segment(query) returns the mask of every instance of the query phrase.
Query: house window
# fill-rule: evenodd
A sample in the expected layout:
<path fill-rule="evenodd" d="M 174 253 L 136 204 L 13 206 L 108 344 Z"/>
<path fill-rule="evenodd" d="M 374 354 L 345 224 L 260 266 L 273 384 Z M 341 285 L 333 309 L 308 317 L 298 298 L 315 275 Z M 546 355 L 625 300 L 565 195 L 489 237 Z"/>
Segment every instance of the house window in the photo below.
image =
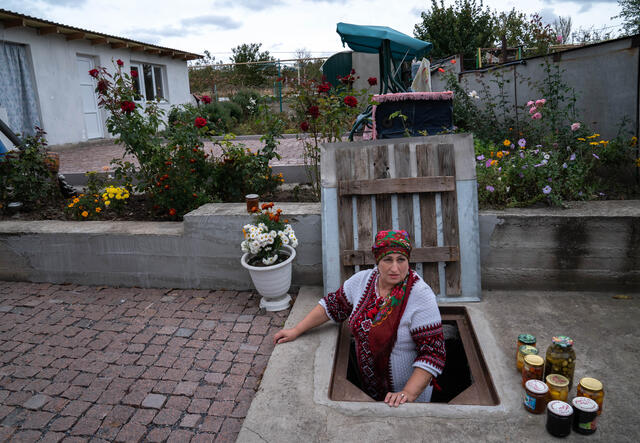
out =
<path fill-rule="evenodd" d="M 133 78 L 133 85 L 135 90 L 138 94 L 140 100 L 152 101 L 155 100 L 164 100 L 166 97 L 164 85 L 163 74 L 164 70 L 162 66 L 149 64 L 138 63 L 136 64 L 132 64 L 131 71 L 135 71 L 138 75 Z"/>

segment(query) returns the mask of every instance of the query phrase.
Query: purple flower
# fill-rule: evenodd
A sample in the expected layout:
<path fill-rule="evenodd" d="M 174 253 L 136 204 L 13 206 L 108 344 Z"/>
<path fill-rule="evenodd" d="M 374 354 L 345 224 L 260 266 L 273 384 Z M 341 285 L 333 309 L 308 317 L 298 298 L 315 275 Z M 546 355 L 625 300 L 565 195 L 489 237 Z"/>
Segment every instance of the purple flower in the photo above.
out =
<path fill-rule="evenodd" d="M 519 173 L 519 177 L 522 178 L 524 177 L 524 174 L 523 173 Z"/>
<path fill-rule="evenodd" d="M 566 162 L 564 164 L 563 162 L 562 168 L 566 169 L 568 166 Z"/>
<path fill-rule="evenodd" d="M 499 167 L 498 169 L 499 173 L 501 171 L 501 167 Z"/>
<path fill-rule="evenodd" d="M 528 165 L 523 165 L 522 168 L 523 170 L 527 169 Z"/>
<path fill-rule="evenodd" d="M 480 161 L 484 160 L 485 159 L 484 155 L 479 155 L 478 157 L 477 155 L 477 160 Z"/>
<path fill-rule="evenodd" d="M 597 154 L 594 153 L 592 154 L 594 158 L 595 156 L 596 159 L 600 159 L 600 158 Z"/>
<path fill-rule="evenodd" d="M 538 163 L 540 164 L 536 164 L 535 163 L 534 168 L 536 168 L 540 167 L 544 165 L 543 163 Z"/>
<path fill-rule="evenodd" d="M 487 168 L 491 167 L 491 160 L 487 160 L 486 164 L 485 162 L 485 167 Z"/>
<path fill-rule="evenodd" d="M 548 180 L 548 182 L 552 182 L 552 178 L 549 177 Z"/>
<path fill-rule="evenodd" d="M 522 138 L 518 140 L 518 145 L 521 147 L 525 147 L 526 145 L 526 139 Z"/>
<path fill-rule="evenodd" d="M 552 188 L 548 185 L 544 187 L 542 191 L 545 195 L 548 195 L 552 190 Z"/>
<path fill-rule="evenodd" d="M 539 149 L 536 149 L 532 151 L 534 154 L 538 154 L 540 152 Z"/>
<path fill-rule="evenodd" d="M 579 191 L 578 194 L 580 196 L 584 195 L 583 194 L 582 191 Z"/>
<path fill-rule="evenodd" d="M 600 195 L 598 196 L 605 196 L 606 194 L 602 192 L 597 193 Z"/>
<path fill-rule="evenodd" d="M 487 191 L 491 192 L 491 193 L 495 191 L 494 187 L 490 185 L 487 185 L 486 188 Z"/>
<path fill-rule="evenodd" d="M 576 156 L 574 152 L 570 157 L 571 158 L 568 160 L 573 161 L 576 159 Z"/>
<path fill-rule="evenodd" d="M 520 157 L 524 159 L 525 155 L 523 151 L 520 152 Z"/>

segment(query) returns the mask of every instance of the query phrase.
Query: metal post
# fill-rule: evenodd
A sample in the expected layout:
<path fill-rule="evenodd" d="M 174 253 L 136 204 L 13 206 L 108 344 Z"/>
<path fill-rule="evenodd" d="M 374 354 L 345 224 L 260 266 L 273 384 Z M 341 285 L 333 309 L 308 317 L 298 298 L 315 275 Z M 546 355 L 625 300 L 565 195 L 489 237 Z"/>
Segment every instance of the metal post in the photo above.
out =
<path fill-rule="evenodd" d="M 278 58 L 277 69 L 279 82 L 278 80 L 278 91 L 279 105 L 280 113 L 284 112 L 283 111 L 282 100 L 282 89 L 281 70 L 280 61 Z"/>

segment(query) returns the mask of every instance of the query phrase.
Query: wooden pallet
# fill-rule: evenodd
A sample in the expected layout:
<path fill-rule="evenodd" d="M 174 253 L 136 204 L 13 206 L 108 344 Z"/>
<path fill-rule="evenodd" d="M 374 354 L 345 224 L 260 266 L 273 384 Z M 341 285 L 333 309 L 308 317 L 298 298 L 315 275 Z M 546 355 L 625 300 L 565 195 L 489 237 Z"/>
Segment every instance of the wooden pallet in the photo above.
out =
<path fill-rule="evenodd" d="M 410 260 L 416 270 L 441 298 L 460 297 L 478 300 L 480 295 L 479 246 L 475 168 L 472 137 L 466 134 L 454 134 L 427 137 L 348 143 L 327 144 L 322 146 L 323 251 L 326 292 L 334 290 L 354 272 L 376 265 L 371 248 L 376 231 L 389 229 L 403 229 L 409 232 L 414 247 Z M 469 271 L 471 280 L 462 274 Z"/>

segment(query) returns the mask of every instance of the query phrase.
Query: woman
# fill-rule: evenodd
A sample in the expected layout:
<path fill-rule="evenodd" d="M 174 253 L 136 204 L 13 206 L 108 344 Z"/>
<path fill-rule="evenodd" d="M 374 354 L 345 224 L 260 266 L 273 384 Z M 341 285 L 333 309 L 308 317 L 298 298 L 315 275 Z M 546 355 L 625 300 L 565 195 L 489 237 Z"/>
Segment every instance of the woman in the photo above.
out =
<path fill-rule="evenodd" d="M 356 344 L 356 356 L 364 391 L 374 399 L 395 407 L 407 402 L 430 402 L 432 389 L 431 380 L 441 374 L 445 361 L 445 350 L 441 319 L 433 291 L 409 266 L 411 247 L 407 232 L 402 231 L 382 231 L 377 234 L 372 250 L 377 264 L 376 268 L 358 272 L 346 281 L 339 290 L 326 296 L 300 323 L 291 329 L 283 329 L 275 334 L 273 343 L 278 344 L 294 340 L 304 332 L 329 320 L 341 322 L 347 319 Z"/>

